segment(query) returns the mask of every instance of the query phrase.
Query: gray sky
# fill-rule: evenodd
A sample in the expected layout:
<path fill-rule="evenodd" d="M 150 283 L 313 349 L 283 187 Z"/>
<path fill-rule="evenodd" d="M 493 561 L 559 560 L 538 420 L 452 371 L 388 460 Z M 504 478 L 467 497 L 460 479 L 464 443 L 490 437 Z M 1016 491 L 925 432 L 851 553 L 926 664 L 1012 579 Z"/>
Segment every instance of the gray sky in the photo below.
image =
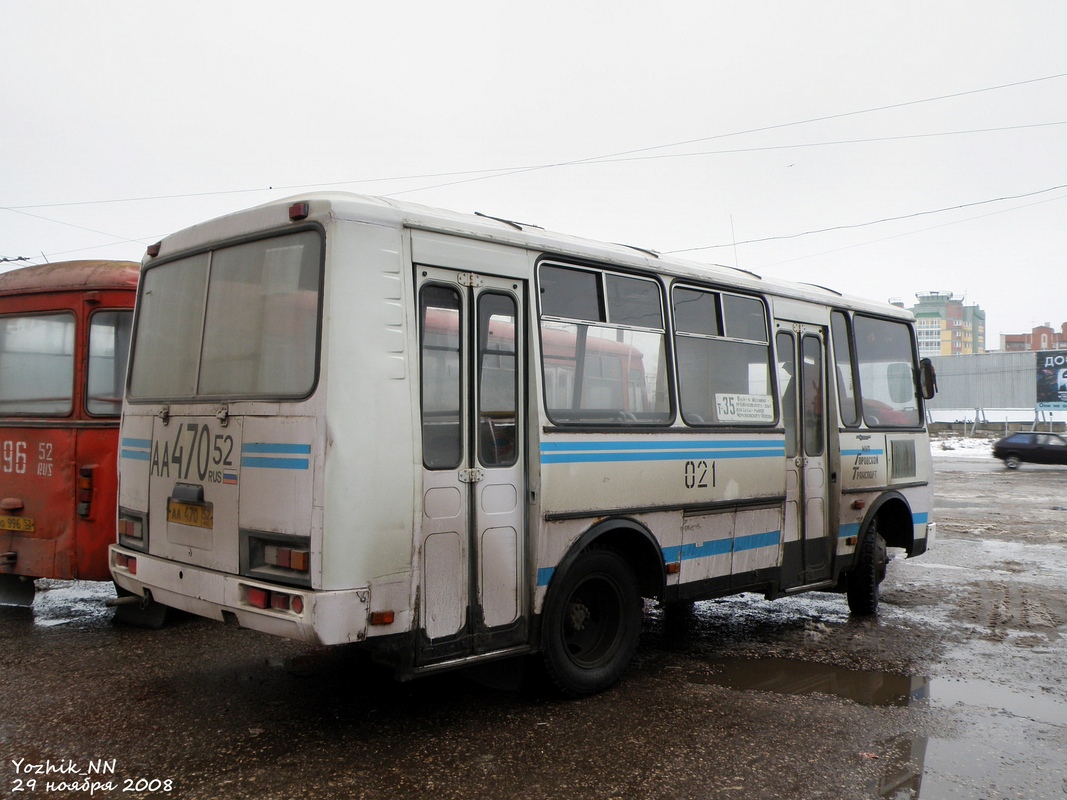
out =
<path fill-rule="evenodd" d="M 0 0 L 3 129 L 0 140 L 0 257 L 55 261 L 88 258 L 140 259 L 147 244 L 199 220 L 314 188 L 335 188 L 517 219 L 567 233 L 642 246 L 879 299 L 900 298 L 913 305 L 915 292 L 952 291 L 988 314 L 987 346 L 997 348 L 1000 334 L 1067 321 L 1067 48 L 1067 4 L 1058 0 L 841 2 L 672 0 L 657 2 L 546 0 L 539 2 L 197 2 Z"/>

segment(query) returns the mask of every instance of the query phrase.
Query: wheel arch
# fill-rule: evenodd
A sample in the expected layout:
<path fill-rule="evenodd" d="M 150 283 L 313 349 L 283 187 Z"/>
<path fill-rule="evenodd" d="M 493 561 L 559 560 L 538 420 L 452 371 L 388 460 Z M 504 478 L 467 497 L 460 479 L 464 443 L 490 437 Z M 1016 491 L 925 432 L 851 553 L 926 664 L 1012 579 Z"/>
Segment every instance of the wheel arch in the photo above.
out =
<path fill-rule="evenodd" d="M 666 581 L 666 569 L 662 551 L 655 537 L 649 529 L 638 521 L 627 517 L 601 519 L 579 536 L 571 546 L 556 568 L 547 590 L 552 595 L 553 586 L 582 553 L 594 546 L 613 550 L 623 557 L 634 572 L 642 597 L 662 598 Z"/>
<path fill-rule="evenodd" d="M 890 491 L 879 496 L 872 504 L 863 520 L 860 536 L 861 541 L 867 530 L 877 519 L 877 530 L 889 547 L 905 548 L 912 555 L 915 545 L 914 517 L 909 502 L 900 492 Z"/>

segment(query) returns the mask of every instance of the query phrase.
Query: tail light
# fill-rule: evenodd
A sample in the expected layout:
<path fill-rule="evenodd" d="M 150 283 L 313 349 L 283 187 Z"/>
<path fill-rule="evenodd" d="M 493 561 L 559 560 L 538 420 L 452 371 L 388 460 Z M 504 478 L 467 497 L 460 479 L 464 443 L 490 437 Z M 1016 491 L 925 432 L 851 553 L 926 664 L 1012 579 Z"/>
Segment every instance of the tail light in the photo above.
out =
<path fill-rule="evenodd" d="M 91 507 L 93 495 L 93 485 L 94 465 L 80 466 L 78 480 L 77 509 L 78 515 L 83 518 L 88 518 L 91 514 Z"/>
<path fill-rule="evenodd" d="M 311 586 L 310 542 L 309 537 L 245 530 L 241 530 L 241 573 L 247 577 L 266 581 L 307 587 Z"/>
<path fill-rule="evenodd" d="M 126 509 L 120 509 L 117 525 L 118 543 L 125 547 L 146 552 L 148 546 L 145 521 L 144 517 Z"/>
<path fill-rule="evenodd" d="M 264 563 L 267 565 L 300 572 L 307 573 L 309 566 L 309 550 L 269 545 L 264 547 Z"/>
<path fill-rule="evenodd" d="M 302 595 L 259 587 L 249 586 L 243 586 L 245 602 L 255 608 L 302 614 L 304 609 L 304 601 Z"/>
<path fill-rule="evenodd" d="M 127 570 L 130 574 L 135 575 L 137 574 L 137 561 L 136 557 L 121 553 L 116 553 L 115 560 L 115 565 L 120 568 Z"/>

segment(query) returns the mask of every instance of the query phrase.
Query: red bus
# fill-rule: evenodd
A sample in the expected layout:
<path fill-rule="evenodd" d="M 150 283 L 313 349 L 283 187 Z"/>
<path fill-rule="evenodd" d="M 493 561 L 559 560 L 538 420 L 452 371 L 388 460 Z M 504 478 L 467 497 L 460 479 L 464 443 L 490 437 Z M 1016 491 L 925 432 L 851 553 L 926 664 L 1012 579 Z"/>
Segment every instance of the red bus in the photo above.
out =
<path fill-rule="evenodd" d="M 139 265 L 133 262 L 96 260 L 63 262 L 23 268 L 0 274 L 0 604 L 26 606 L 32 604 L 36 578 L 110 580 L 107 547 L 115 538 L 118 431 Z"/>

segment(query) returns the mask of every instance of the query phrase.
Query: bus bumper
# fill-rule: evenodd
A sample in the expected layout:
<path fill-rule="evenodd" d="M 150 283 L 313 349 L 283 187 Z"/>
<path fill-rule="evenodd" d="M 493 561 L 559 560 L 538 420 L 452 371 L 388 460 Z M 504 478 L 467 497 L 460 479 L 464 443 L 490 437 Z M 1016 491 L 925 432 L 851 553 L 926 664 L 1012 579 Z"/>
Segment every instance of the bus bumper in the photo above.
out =
<path fill-rule="evenodd" d="M 114 583 L 123 589 L 141 597 L 150 592 L 153 601 L 203 617 L 224 621 L 236 620 L 241 627 L 315 644 L 330 645 L 361 641 L 366 639 L 370 592 L 366 588 L 331 591 L 321 591 L 271 584 L 161 559 L 112 544 L 109 548 L 109 562 Z"/>

